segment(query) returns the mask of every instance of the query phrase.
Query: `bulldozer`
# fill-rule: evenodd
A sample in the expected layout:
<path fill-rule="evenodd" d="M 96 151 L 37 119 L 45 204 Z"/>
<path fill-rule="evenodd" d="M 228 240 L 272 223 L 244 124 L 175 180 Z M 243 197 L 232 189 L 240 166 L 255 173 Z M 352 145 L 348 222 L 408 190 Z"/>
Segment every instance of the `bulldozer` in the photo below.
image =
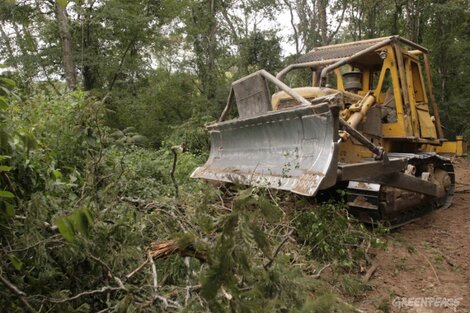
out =
<path fill-rule="evenodd" d="M 438 108 L 432 89 L 431 72 L 428 49 L 397 35 L 380 38 L 318 47 L 303 55 L 276 75 L 261 70 L 233 82 L 226 105 L 219 119 L 206 125 L 210 137 L 211 147 L 207 162 L 192 173 L 191 177 L 212 181 L 258 186 L 287 191 L 308 197 L 314 197 L 329 190 L 346 189 L 347 201 L 351 213 L 366 223 L 386 222 L 398 227 L 429 211 L 450 206 L 454 192 L 455 176 L 450 156 L 466 156 L 467 146 L 464 137 L 457 136 L 455 142 L 445 139 Z M 289 87 L 287 83 L 289 76 L 291 81 L 301 81 L 300 87 Z"/>

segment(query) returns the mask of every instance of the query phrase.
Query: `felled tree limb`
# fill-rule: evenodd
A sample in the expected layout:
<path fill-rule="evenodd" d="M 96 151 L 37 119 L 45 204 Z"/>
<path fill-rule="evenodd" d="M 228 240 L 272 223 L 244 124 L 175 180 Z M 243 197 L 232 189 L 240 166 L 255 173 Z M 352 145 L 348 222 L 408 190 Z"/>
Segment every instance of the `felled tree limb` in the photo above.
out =
<path fill-rule="evenodd" d="M 149 254 L 152 258 L 157 259 L 164 258 L 172 254 L 177 253 L 184 257 L 193 257 L 204 263 L 209 263 L 208 258 L 206 255 L 196 250 L 191 244 L 183 249 L 179 247 L 176 240 L 165 240 L 167 241 L 154 242 L 150 244 L 149 250 Z"/>
<path fill-rule="evenodd" d="M 167 241 L 152 242 L 148 250 L 148 256 L 144 262 L 126 276 L 126 280 L 133 276 L 148 264 L 150 263 L 150 258 L 155 259 L 161 259 L 166 257 L 175 253 L 179 253 L 183 257 L 193 257 L 204 263 L 210 263 L 208 257 L 204 254 L 198 251 L 191 245 L 188 246 L 183 249 L 179 247 L 176 240 L 165 240 Z"/>
<path fill-rule="evenodd" d="M 166 240 L 168 241 L 158 242 L 153 242 L 150 244 L 149 251 L 149 256 L 156 259 L 163 258 L 174 253 L 178 251 L 178 246 L 176 241 L 174 240 Z"/>

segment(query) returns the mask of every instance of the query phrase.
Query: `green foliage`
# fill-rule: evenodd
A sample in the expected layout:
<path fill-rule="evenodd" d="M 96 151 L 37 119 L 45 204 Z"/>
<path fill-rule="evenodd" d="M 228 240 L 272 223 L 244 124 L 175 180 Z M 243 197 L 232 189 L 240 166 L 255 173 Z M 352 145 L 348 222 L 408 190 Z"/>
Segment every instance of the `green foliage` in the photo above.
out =
<path fill-rule="evenodd" d="M 383 247 L 385 243 L 375 236 L 361 224 L 356 221 L 349 214 L 345 203 L 322 203 L 313 209 L 309 209 L 300 213 L 295 220 L 296 231 L 299 243 L 303 243 L 309 251 L 311 257 L 325 261 L 337 261 L 340 265 L 351 268 L 355 267 L 359 261 L 364 258 L 368 246 Z M 379 235 L 387 230 L 379 228 L 375 230 Z"/>
<path fill-rule="evenodd" d="M 10 147 L 16 138 L 8 132 L 8 118 L 7 111 L 9 108 L 9 98 L 15 95 L 12 90 L 16 85 L 12 80 L 2 75 L 0 78 L 0 181 L 1 185 L 0 194 L 0 223 L 7 219 L 14 217 L 15 213 L 15 209 L 16 200 L 15 202 L 14 187 L 10 181 L 10 174 L 12 167 L 3 163 L 9 162 L 10 157 L 9 153 L 10 151 Z M 7 185 L 10 191 L 5 189 Z"/>
<path fill-rule="evenodd" d="M 2 152 L 0 176 L 7 175 L 14 189 L 3 189 L 1 201 L 11 201 L 14 209 L 0 221 L 2 249 L 1 273 L 28 295 L 35 295 L 28 300 L 33 306 L 42 305 L 53 312 L 101 311 L 108 306 L 117 311 L 150 311 L 164 308 L 164 303 L 154 299 L 153 277 L 156 273 L 159 294 L 179 304 L 181 311 L 248 312 L 280 312 L 300 310 L 310 305 L 309 296 L 311 292 L 322 294 L 329 289 L 310 276 L 310 266 L 296 265 L 296 259 L 308 260 L 289 238 L 293 219 L 303 221 L 304 231 L 318 221 L 288 215 L 281 210 L 280 197 L 262 188 L 240 188 L 224 193 L 199 181 L 189 179 L 190 173 L 207 158 L 204 153 L 196 155 L 191 151 L 205 151 L 191 127 L 181 127 L 158 151 L 131 140 L 140 134 L 134 129 L 115 130 L 105 126 L 107 113 L 103 102 L 81 92 L 60 96 L 51 96 L 41 92 L 24 100 L 14 100 L 5 112 L 4 128 L 11 143 Z M 152 241 L 176 238 L 180 249 L 205 256 L 205 260 L 173 254 L 155 261 L 155 266 L 144 266 L 128 279 L 123 279 L 148 259 L 145 249 Z M 174 199 L 174 187 L 169 175 L 173 161 L 170 141 L 188 143 L 189 151 L 178 153 L 175 177 L 181 189 L 178 201 Z M 7 290 L 0 289 L 0 304 L 11 312 L 22 311 L 23 306 L 19 299 Z M 68 298 L 87 291 L 100 290 L 107 285 L 114 291 L 81 296 L 73 301 Z M 333 247 L 352 242 L 337 235 L 327 243 Z M 187 297 L 186 285 L 195 288 Z M 323 220 L 331 214 L 325 210 Z M 335 301 L 331 307 L 341 307 Z"/>
<path fill-rule="evenodd" d="M 246 69 L 246 74 L 254 72 L 260 69 L 264 69 L 269 72 L 274 73 L 280 70 L 282 65 L 280 59 L 281 51 L 280 40 L 275 35 L 267 33 L 255 32 L 248 37 L 241 40 L 240 47 L 240 55 L 242 67 Z"/>
<path fill-rule="evenodd" d="M 361 280 L 355 277 L 349 275 L 345 275 L 341 278 L 340 287 L 342 290 L 342 294 L 347 295 L 345 296 L 356 298 L 356 299 L 361 297 L 364 292 L 371 289 L 371 287 L 369 286 Z"/>
<path fill-rule="evenodd" d="M 334 312 L 349 313 L 353 313 L 358 311 L 351 307 L 339 302 L 335 295 L 327 293 L 320 296 L 314 300 L 311 300 L 306 303 L 299 312 L 304 313 L 329 313 Z"/>
<path fill-rule="evenodd" d="M 55 222 L 61 235 L 68 241 L 72 242 L 76 239 L 76 235 L 79 234 L 88 237 L 90 229 L 90 227 L 93 222 L 90 209 L 86 208 L 82 208 L 74 211 L 72 215 L 65 216 L 57 218 Z"/>
<path fill-rule="evenodd" d="M 115 92 L 113 97 L 108 99 L 108 107 L 111 111 L 108 114 L 108 124 L 114 127 L 122 129 L 129 127 L 133 127 L 136 133 L 145 136 L 154 147 L 160 147 L 162 143 L 172 132 L 172 128 L 176 125 L 186 124 L 195 109 L 197 95 L 197 91 L 194 85 L 192 84 L 193 76 L 185 73 L 173 73 L 163 70 L 159 70 L 138 84 L 134 86 L 135 90 L 131 93 L 128 89 L 123 88 Z M 194 129 L 202 124 L 193 125 Z"/>
<path fill-rule="evenodd" d="M 222 215 L 213 222 L 217 225 L 210 229 L 219 229 L 215 243 L 208 252 L 210 256 L 210 264 L 206 271 L 202 272 L 202 285 L 201 296 L 207 300 L 211 311 L 222 312 L 257 312 L 261 311 L 278 312 L 290 311 L 301 308 L 307 298 L 308 290 L 315 290 L 315 280 L 307 278 L 301 269 L 290 266 L 291 259 L 286 255 L 274 253 L 276 245 L 280 244 L 280 240 L 268 234 L 283 216 L 282 210 L 270 199 L 269 193 L 264 190 L 248 189 L 240 189 L 233 199 L 231 212 Z"/>

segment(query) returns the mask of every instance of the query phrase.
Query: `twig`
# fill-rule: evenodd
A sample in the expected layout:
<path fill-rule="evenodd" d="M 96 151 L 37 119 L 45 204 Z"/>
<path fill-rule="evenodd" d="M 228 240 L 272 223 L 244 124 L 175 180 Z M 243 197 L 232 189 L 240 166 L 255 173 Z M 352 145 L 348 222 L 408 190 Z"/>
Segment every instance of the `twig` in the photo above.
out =
<path fill-rule="evenodd" d="M 368 254 L 368 252 L 371 246 L 371 240 L 367 240 L 367 246 L 365 250 L 364 251 L 364 255 L 367 262 L 372 263 Z"/>
<path fill-rule="evenodd" d="M 130 273 L 127 276 L 126 274 L 126 279 L 129 279 L 142 269 L 143 267 L 149 263 L 149 259 L 147 258 L 144 262 L 135 269 Z"/>
<path fill-rule="evenodd" d="M 273 255 L 270 259 L 269 262 L 264 265 L 264 269 L 267 270 L 271 267 L 274 261 L 274 260 L 279 253 L 283 246 L 289 239 L 293 232 L 293 230 L 291 230 L 285 237 L 278 246 L 275 251 Z"/>
<path fill-rule="evenodd" d="M 187 224 L 192 227 L 195 227 L 186 219 L 181 218 L 176 216 L 175 212 L 181 214 L 181 213 L 176 206 L 167 205 L 155 202 L 150 202 L 148 203 L 144 200 L 140 199 L 136 199 L 125 197 L 121 197 L 119 200 L 129 202 L 148 212 L 150 212 L 156 209 L 160 210 L 161 212 L 166 214 L 172 217 L 179 225 L 184 233 L 188 232 L 188 230 L 183 224 L 183 222 Z"/>
<path fill-rule="evenodd" d="M 91 254 L 90 252 L 89 254 L 88 254 L 90 257 L 91 258 L 99 263 L 104 267 L 105 267 L 108 272 L 108 276 L 113 277 L 114 277 L 114 276 L 110 268 L 105 262 Z"/>
<path fill-rule="evenodd" d="M 121 279 L 115 276 L 114 275 L 114 279 L 120 288 L 125 291 L 127 292 L 130 291 L 126 288 Z"/>
<path fill-rule="evenodd" d="M 184 304 L 186 306 L 190 298 L 190 275 L 191 271 L 190 264 L 190 259 L 189 257 L 185 257 L 184 259 L 184 263 L 187 269 L 186 278 L 186 292 Z"/>
<path fill-rule="evenodd" d="M 121 289 L 127 292 L 128 290 L 123 283 L 122 280 L 114 275 L 110 267 L 103 261 L 97 257 L 96 257 L 90 253 L 87 254 L 91 257 L 91 258 L 99 263 L 104 267 L 105 267 L 108 272 L 108 276 L 114 279 L 115 281 Z"/>
<path fill-rule="evenodd" d="M 232 212 L 232 209 L 224 206 L 223 205 L 215 204 L 211 204 L 210 206 L 216 209 L 219 209 L 227 211 Z"/>
<path fill-rule="evenodd" d="M 32 312 L 36 313 L 36 311 L 29 303 L 25 297 L 27 295 L 17 287 L 11 283 L 8 279 L 1 275 L 0 276 L 0 281 L 11 291 L 16 295 L 27 308 L 30 312 Z"/>
<path fill-rule="evenodd" d="M 156 267 L 155 263 L 152 256 L 151 255 L 149 251 L 148 255 L 148 259 L 151 265 L 152 270 L 153 286 L 155 290 L 155 295 L 157 295 L 158 289 L 158 279 Z"/>
<path fill-rule="evenodd" d="M 105 286 L 100 289 L 88 291 L 83 292 L 76 295 L 75 296 L 63 299 L 47 298 L 46 301 L 57 304 L 72 301 L 84 296 L 96 294 L 98 294 L 110 291 L 115 291 L 124 290 L 120 287 L 117 287 Z"/>
<path fill-rule="evenodd" d="M 136 41 L 136 37 L 133 37 L 127 46 L 122 56 L 117 70 L 114 74 L 111 82 L 108 89 L 109 91 L 110 92 L 111 92 L 117 79 L 119 74 L 120 74 L 123 64 L 128 52 L 133 45 L 134 45 Z"/>
<path fill-rule="evenodd" d="M 173 184 L 175 188 L 175 199 L 178 199 L 179 197 L 179 188 L 176 179 L 174 175 L 176 170 L 177 158 L 177 152 L 180 151 L 184 151 L 184 149 L 183 145 L 178 145 L 180 146 L 173 146 L 171 149 L 171 150 L 173 154 L 173 162 L 172 169 L 170 174 Z"/>
<path fill-rule="evenodd" d="M 420 252 L 419 252 L 425 259 L 430 266 L 432 270 L 433 271 L 435 276 L 438 283 L 441 284 L 440 280 L 434 267 L 428 258 L 424 253 Z"/>
<path fill-rule="evenodd" d="M 348 307 L 355 312 L 360 313 L 368 313 L 364 311 L 357 308 L 350 304 L 339 298 L 337 298 L 337 301 Z"/>
<path fill-rule="evenodd" d="M 169 308 L 180 309 L 181 307 L 181 306 L 178 302 L 165 298 L 164 297 L 159 295 L 155 295 L 154 300 L 152 301 L 158 300 L 162 301 L 164 303 L 164 307 L 165 309 L 171 307 Z"/>
<path fill-rule="evenodd" d="M 222 196 L 218 193 L 217 194 L 220 200 L 222 206 L 225 207 L 225 203 Z M 220 192 L 220 189 L 219 190 Z"/>
<path fill-rule="evenodd" d="M 316 274 L 311 277 L 315 278 L 320 278 L 321 273 L 327 268 L 331 266 L 331 263 L 328 263 L 328 264 L 321 268 Z"/>
<path fill-rule="evenodd" d="M 447 263 L 449 265 L 452 267 L 456 266 L 455 265 L 449 257 L 444 254 L 443 253 L 443 252 L 436 248 L 433 248 L 433 250 L 441 256 Z"/>
<path fill-rule="evenodd" d="M 364 283 L 368 282 L 377 269 L 378 268 L 378 264 L 376 263 L 374 263 L 368 270 L 362 279 Z"/>
<path fill-rule="evenodd" d="M 202 288 L 202 284 L 198 284 L 196 285 L 188 285 L 184 287 L 175 287 L 178 288 L 183 289 L 187 292 L 197 292 L 201 290 Z M 177 289 L 175 289 L 173 290 L 166 295 L 169 297 L 176 297 L 179 293 L 180 291 Z"/>
<path fill-rule="evenodd" d="M 175 309 L 181 309 L 181 305 L 177 302 L 166 298 L 158 294 L 156 294 L 151 300 L 145 303 L 141 306 L 141 308 L 145 308 L 149 306 L 155 302 L 157 300 L 159 300 L 164 303 L 163 304 L 164 309 L 170 308 Z"/>
<path fill-rule="evenodd" d="M 15 252 L 19 252 L 28 250 L 40 245 L 40 244 L 45 243 L 43 244 L 52 243 L 60 243 L 64 241 L 61 239 L 55 239 L 58 238 L 58 235 L 54 235 L 50 238 L 44 239 L 24 248 L 13 249 L 8 252 L 10 253 Z"/>

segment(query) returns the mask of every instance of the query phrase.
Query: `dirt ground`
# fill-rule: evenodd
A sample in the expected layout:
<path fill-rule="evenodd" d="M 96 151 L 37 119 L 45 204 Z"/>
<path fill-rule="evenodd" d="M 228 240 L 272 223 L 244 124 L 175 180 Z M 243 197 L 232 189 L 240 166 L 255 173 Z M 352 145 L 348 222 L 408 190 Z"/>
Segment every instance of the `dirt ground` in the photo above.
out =
<path fill-rule="evenodd" d="M 355 306 L 367 312 L 410 312 L 414 313 L 443 312 L 470 312 L 470 160 L 455 160 L 454 165 L 456 176 L 456 191 L 452 206 L 447 209 L 433 212 L 416 221 L 394 231 L 388 237 L 388 247 L 386 251 L 379 251 L 376 256 L 377 268 L 369 282 L 371 288 Z"/>

